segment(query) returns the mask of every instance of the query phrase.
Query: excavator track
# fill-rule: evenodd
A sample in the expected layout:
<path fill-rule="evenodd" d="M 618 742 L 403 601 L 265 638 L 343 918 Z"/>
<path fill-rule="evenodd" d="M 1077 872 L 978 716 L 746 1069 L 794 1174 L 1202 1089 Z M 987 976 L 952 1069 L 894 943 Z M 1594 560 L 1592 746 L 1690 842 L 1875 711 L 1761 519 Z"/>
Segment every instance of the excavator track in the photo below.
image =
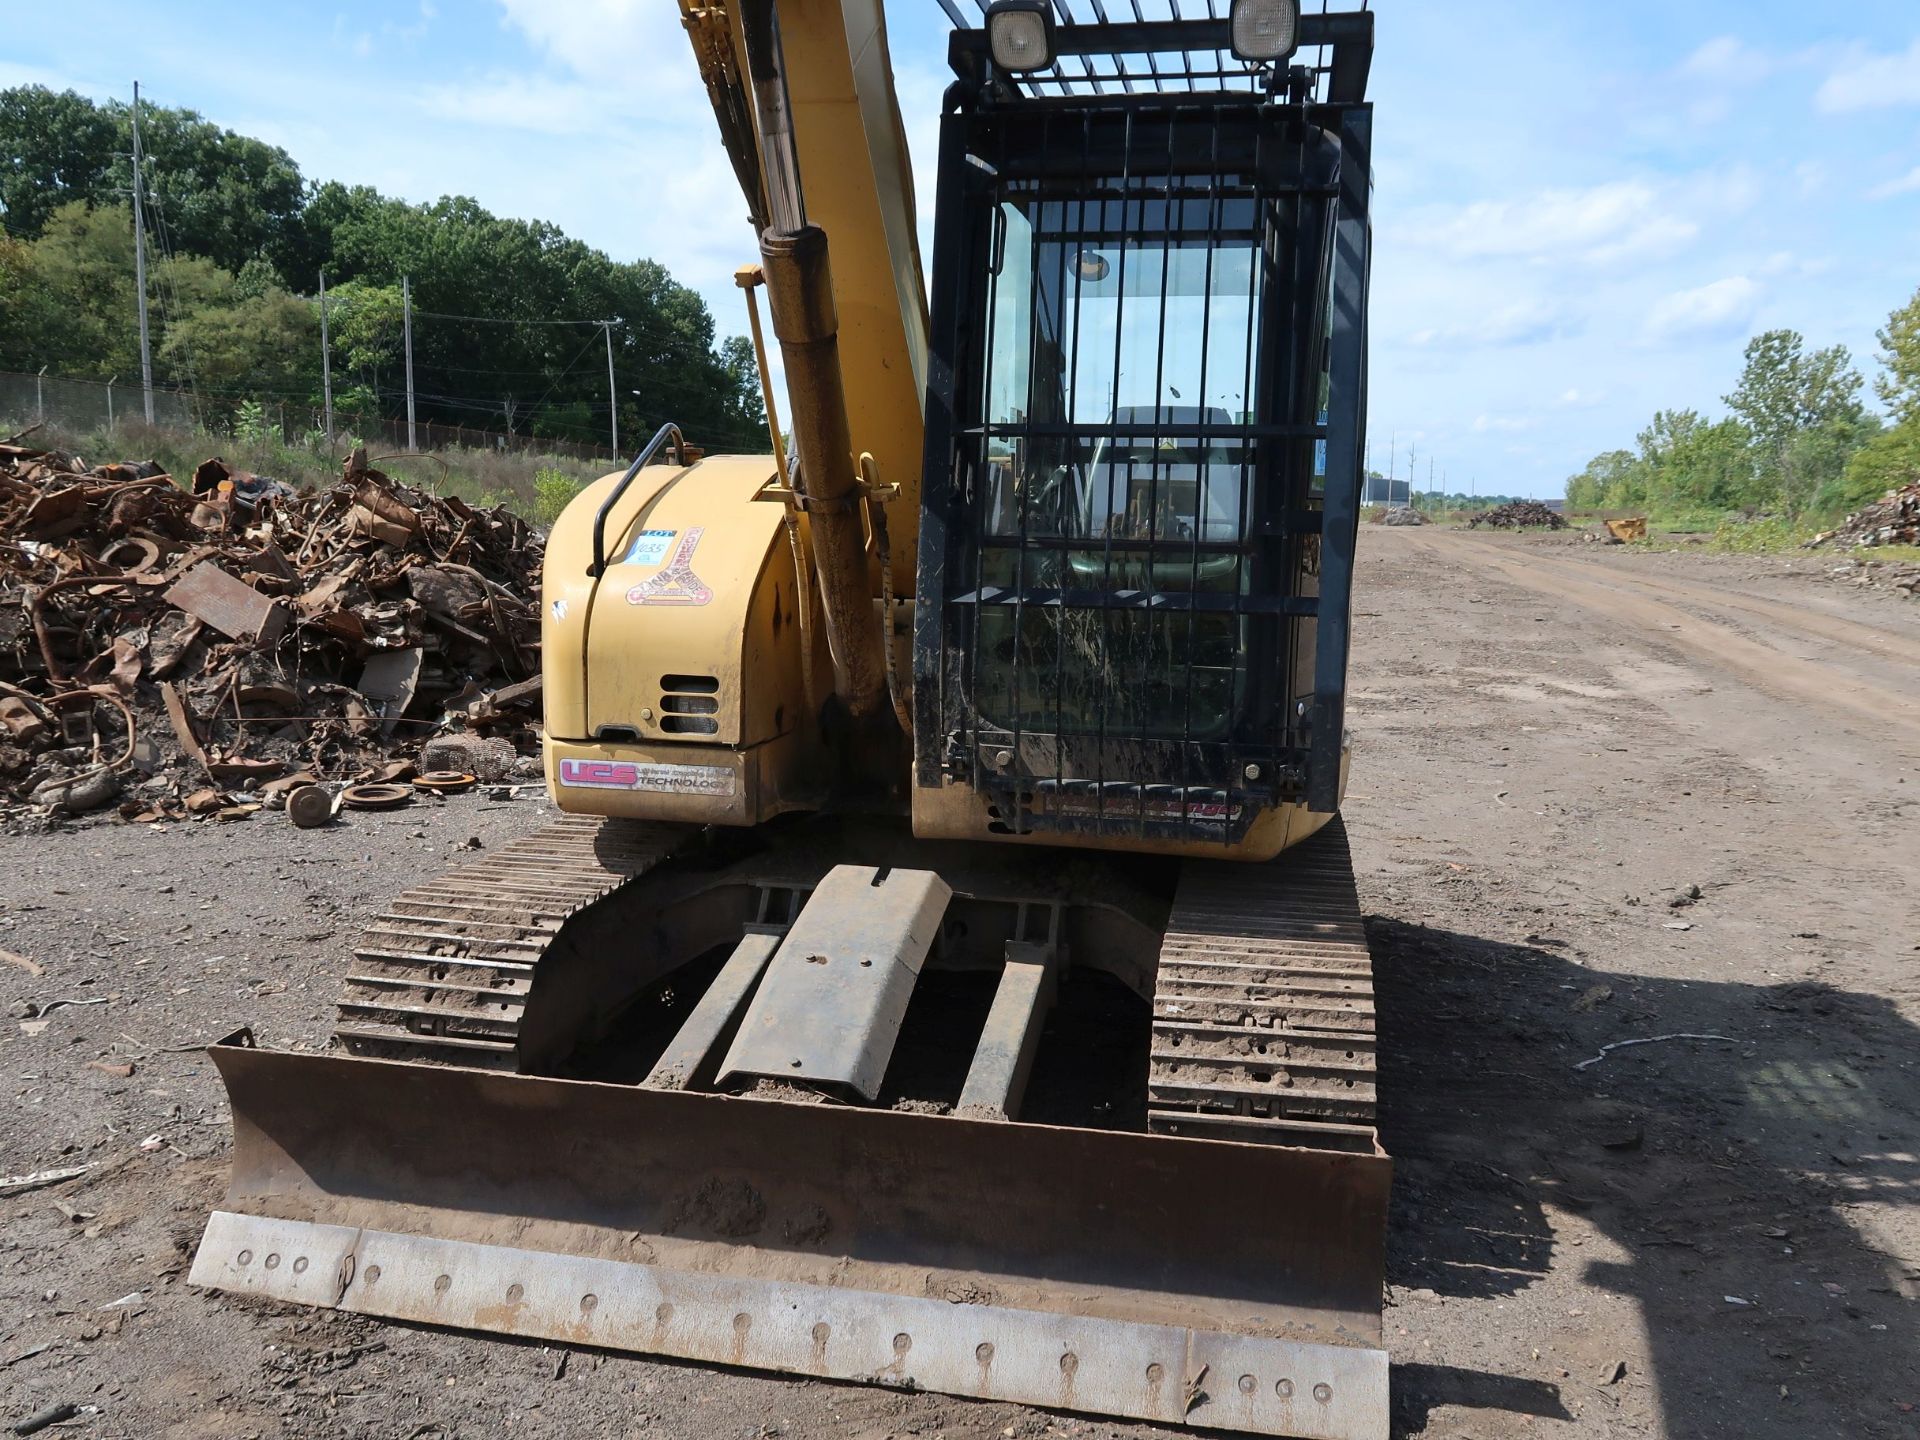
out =
<path fill-rule="evenodd" d="M 536 967 L 573 917 L 660 862 L 693 831 L 691 827 L 569 815 L 491 853 L 487 857 L 402 894 L 362 934 L 337 1008 L 336 1043 L 354 1055 L 507 1071 L 516 1069 L 520 1021 Z"/>
<path fill-rule="evenodd" d="M 1179 880 L 1158 965 L 1149 1070 L 1149 1128 L 1156 1133 L 1366 1153 L 1375 1152 L 1375 1017 L 1371 966 L 1344 827 L 1337 819 L 1272 865 L 1188 864 Z"/>

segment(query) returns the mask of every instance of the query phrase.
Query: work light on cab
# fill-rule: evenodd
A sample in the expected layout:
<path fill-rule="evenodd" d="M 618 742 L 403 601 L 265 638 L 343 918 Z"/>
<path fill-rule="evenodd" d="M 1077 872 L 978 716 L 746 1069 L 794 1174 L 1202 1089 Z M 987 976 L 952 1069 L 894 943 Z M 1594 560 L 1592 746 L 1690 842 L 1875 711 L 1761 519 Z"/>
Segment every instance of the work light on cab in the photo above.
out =
<path fill-rule="evenodd" d="M 993 61 L 998 68 L 1009 73 L 1027 73 L 1048 68 L 1054 61 L 1053 21 L 1045 0 L 994 0 L 986 15 L 989 44 Z"/>
<path fill-rule="evenodd" d="M 1231 48 L 1236 57 L 1244 61 L 1272 62 L 1284 60 L 1296 50 L 1300 16 L 1299 0 L 1234 0 L 1230 13 Z"/>

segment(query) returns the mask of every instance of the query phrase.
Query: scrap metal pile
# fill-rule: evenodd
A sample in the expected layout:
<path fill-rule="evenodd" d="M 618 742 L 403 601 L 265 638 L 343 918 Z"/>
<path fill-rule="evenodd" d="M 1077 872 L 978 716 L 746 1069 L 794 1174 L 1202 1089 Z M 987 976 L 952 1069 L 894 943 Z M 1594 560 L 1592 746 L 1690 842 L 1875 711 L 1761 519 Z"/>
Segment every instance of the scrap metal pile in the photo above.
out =
<path fill-rule="evenodd" d="M 424 741 L 450 730 L 505 768 L 537 748 L 540 537 L 504 508 L 480 509 L 395 482 L 355 451 L 332 489 L 303 493 L 209 459 L 183 485 L 151 463 L 87 466 L 78 456 L 0 444 L 0 800 L 77 813 L 116 802 L 127 820 L 245 815 L 312 779 L 404 780 Z"/>
<path fill-rule="evenodd" d="M 1879 500 L 1851 515 L 1835 530 L 1821 534 L 1810 543 L 1817 546 L 1831 545 L 1842 549 L 1873 548 L 1890 545 L 1920 545 L 1920 478 L 1889 492 Z"/>
<path fill-rule="evenodd" d="M 1468 521 L 1470 527 L 1477 528 L 1483 525 L 1504 529 L 1547 528 L 1555 530 L 1565 528 L 1569 523 L 1564 516 L 1538 501 L 1527 500 L 1510 502 L 1479 513 Z"/>

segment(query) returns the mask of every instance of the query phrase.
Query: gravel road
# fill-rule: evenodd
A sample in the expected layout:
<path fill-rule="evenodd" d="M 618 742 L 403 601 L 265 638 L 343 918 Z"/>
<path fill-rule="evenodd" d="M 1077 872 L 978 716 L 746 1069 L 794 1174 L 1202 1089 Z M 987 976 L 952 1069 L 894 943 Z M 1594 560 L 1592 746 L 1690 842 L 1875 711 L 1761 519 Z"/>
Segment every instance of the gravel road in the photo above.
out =
<path fill-rule="evenodd" d="M 1920 604 L 1831 580 L 1825 563 L 1597 548 L 1566 537 L 1369 529 L 1361 550 L 1353 680 L 1356 751 L 1347 813 L 1380 983 L 1384 1141 L 1398 1162 L 1386 1324 L 1395 1363 L 1395 1434 L 1405 1436 L 1920 1437 L 1920 678 Z M 300 833 L 276 816 L 152 829 L 102 822 L 0 834 L 1 1176 L 86 1164 L 78 1179 L 0 1199 L 0 1422 L 60 1401 L 91 1408 L 50 1434 L 108 1437 L 834 1437 L 1130 1436 L 1162 1432 L 994 1405 L 766 1378 L 253 1305 L 190 1290 L 184 1269 L 225 1176 L 227 1114 L 199 1045 L 245 1023 L 269 1046 L 322 1048 L 345 950 L 383 897 L 551 818 L 532 791 L 512 803 L 467 796 Z"/>

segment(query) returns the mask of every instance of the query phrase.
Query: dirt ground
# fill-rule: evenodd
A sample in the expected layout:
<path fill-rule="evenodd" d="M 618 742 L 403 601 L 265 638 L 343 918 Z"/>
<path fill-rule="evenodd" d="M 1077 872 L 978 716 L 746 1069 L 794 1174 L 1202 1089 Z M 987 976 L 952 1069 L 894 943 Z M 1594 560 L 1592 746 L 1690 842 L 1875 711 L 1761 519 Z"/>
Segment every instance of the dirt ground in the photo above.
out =
<path fill-rule="evenodd" d="M 1920 1437 L 1920 636 L 1916 601 L 1834 581 L 1825 562 L 1634 553 L 1550 538 L 1368 529 L 1361 551 L 1352 702 L 1357 744 L 1348 814 L 1380 980 L 1385 1142 L 1397 1161 L 1386 1330 L 1395 1363 L 1395 1434 L 1409 1436 Z M 43 971 L 0 962 L 0 1175 L 90 1164 L 70 1182 L 0 1199 L 0 1422 L 60 1401 L 89 1408 L 51 1433 L 93 1436 L 614 1437 L 1150 1436 L 1147 1429 L 933 1397 L 773 1379 L 239 1303 L 184 1284 L 190 1252 L 224 1181 L 228 1117 L 200 1044 L 244 1023 L 275 1047 L 323 1047 L 337 972 L 358 927 L 382 898 L 546 818 L 532 794 L 510 803 L 470 796 L 302 833 L 275 817 L 151 830 L 105 822 L 0 836 L 0 945 Z"/>

